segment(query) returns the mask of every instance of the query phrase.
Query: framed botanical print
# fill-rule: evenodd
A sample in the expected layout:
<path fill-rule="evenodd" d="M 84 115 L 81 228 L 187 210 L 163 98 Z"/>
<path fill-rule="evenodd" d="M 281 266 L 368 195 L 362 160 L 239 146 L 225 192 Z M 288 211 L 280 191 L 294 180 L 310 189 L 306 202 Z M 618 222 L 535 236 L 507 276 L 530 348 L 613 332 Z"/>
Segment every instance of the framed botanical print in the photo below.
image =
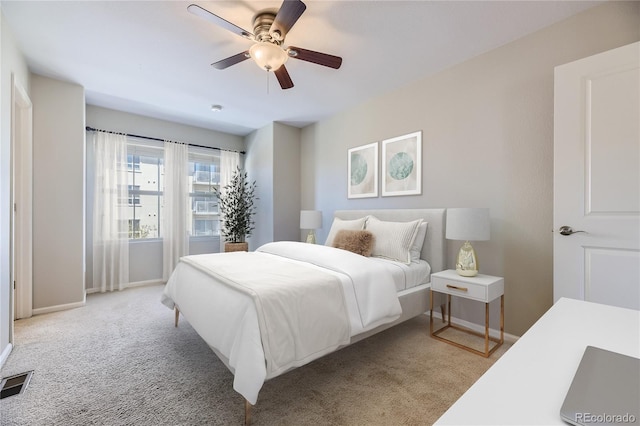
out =
<path fill-rule="evenodd" d="M 349 149 L 348 152 L 348 198 L 365 198 L 378 196 L 378 142 L 369 144 Z"/>
<path fill-rule="evenodd" d="M 422 172 L 421 168 L 422 156 L 421 150 L 422 142 L 422 131 L 416 132 L 382 141 L 382 196 L 420 195 L 421 191 Z"/>

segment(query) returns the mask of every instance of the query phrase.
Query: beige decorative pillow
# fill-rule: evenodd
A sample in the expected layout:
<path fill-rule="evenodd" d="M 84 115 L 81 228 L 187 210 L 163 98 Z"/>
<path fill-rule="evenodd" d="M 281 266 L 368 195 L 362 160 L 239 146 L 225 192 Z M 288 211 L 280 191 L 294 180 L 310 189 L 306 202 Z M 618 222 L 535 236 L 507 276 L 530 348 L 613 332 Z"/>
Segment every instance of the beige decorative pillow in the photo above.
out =
<path fill-rule="evenodd" d="M 367 217 L 364 217 L 352 220 L 345 220 L 335 217 L 325 243 L 326 246 L 333 246 L 333 241 L 337 233 L 341 230 L 364 230 Z"/>
<path fill-rule="evenodd" d="M 350 251 L 357 254 L 368 257 L 371 255 L 374 243 L 374 237 L 371 232 L 363 230 L 339 230 L 337 233 L 333 241 L 333 247 Z"/>

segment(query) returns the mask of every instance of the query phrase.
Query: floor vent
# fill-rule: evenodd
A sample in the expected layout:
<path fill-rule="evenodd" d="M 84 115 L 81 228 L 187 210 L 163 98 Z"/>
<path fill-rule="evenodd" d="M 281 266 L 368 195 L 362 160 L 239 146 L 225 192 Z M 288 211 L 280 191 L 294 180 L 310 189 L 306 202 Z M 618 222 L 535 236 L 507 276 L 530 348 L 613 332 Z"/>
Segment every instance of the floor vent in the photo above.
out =
<path fill-rule="evenodd" d="M 28 371 L 30 372 L 23 373 L 8 377 L 4 378 L 0 381 L 0 400 L 5 398 L 23 393 L 26 389 L 33 373 L 33 371 Z"/>

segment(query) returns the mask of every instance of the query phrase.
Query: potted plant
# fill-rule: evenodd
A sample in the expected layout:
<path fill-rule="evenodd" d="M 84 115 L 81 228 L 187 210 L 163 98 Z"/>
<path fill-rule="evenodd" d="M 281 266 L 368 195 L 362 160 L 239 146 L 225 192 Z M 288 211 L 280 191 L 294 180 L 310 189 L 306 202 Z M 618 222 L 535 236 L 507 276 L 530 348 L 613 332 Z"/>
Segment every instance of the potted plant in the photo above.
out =
<path fill-rule="evenodd" d="M 238 251 L 248 251 L 248 244 L 245 239 L 250 236 L 255 227 L 255 223 L 253 219 L 256 209 L 254 202 L 257 199 L 255 195 L 256 185 L 255 181 L 251 183 L 247 180 L 247 173 L 242 171 L 239 166 L 234 172 L 231 181 L 220 190 L 219 189 L 213 190 L 218 198 L 219 213 L 221 214 L 221 233 L 225 240 L 225 252 Z"/>

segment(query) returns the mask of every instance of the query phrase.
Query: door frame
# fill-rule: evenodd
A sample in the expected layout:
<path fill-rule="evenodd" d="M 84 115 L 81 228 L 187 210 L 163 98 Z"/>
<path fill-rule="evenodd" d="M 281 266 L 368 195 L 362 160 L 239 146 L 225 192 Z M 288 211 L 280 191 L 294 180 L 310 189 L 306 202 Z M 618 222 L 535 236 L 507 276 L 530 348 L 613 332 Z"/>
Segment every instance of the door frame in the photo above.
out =
<path fill-rule="evenodd" d="M 26 91 L 14 75 L 12 75 L 11 144 L 11 204 L 10 276 L 10 296 L 11 326 L 8 340 L 13 343 L 13 323 L 15 319 L 32 317 L 33 303 L 33 165 L 33 121 L 32 117 L 33 105 Z"/>

